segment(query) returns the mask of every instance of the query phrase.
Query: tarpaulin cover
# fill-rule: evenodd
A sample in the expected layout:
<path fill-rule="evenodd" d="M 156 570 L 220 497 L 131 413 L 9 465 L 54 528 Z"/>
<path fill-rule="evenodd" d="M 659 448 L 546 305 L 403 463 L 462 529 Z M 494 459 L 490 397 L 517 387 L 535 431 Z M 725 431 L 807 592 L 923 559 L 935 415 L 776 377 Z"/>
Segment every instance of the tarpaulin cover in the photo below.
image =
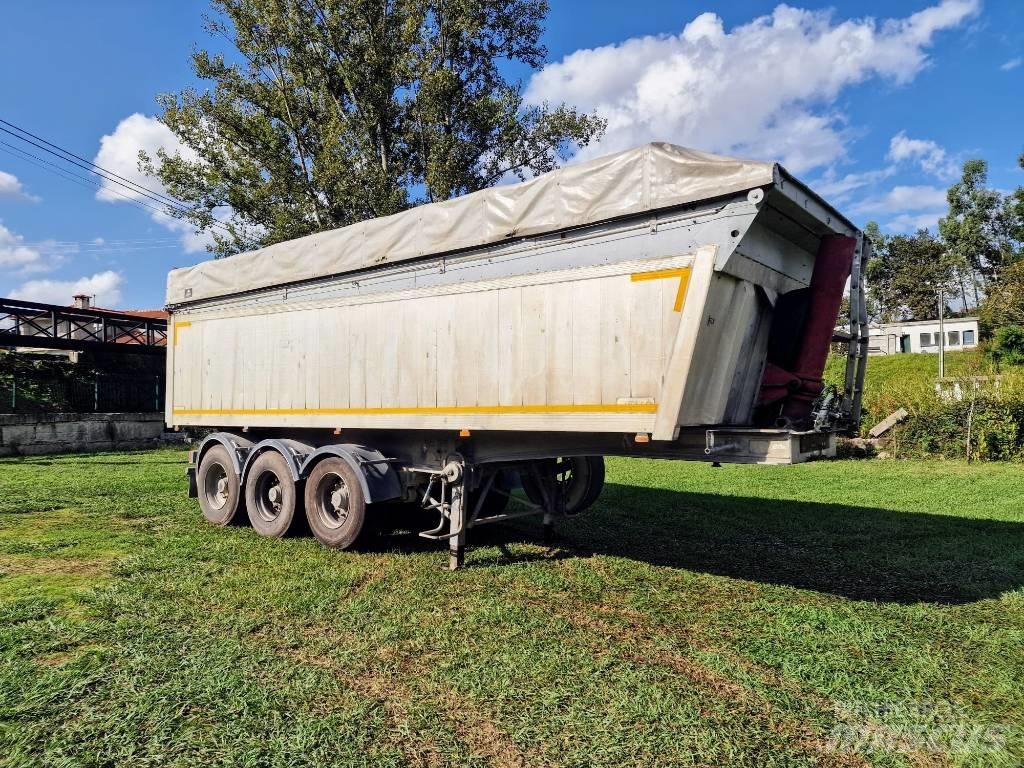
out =
<path fill-rule="evenodd" d="M 735 193 L 773 183 L 775 164 L 725 157 L 663 143 L 655 143 L 562 168 L 522 183 L 494 187 L 447 201 L 424 205 L 396 214 L 275 244 L 261 249 L 172 271 L 168 276 L 167 304 L 188 302 L 334 275 L 381 265 L 557 231 Z"/>

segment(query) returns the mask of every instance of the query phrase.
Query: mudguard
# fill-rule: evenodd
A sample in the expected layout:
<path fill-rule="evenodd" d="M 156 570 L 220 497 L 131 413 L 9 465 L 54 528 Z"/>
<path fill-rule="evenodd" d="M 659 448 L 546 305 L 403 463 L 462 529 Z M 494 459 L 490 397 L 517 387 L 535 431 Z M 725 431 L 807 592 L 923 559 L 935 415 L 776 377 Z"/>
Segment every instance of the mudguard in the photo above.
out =
<path fill-rule="evenodd" d="M 195 454 L 194 468 L 198 468 L 206 451 L 215 444 L 219 444 L 225 447 L 232 462 L 236 474 L 241 475 L 244 464 L 253 446 L 251 441 L 232 433 L 222 432 L 215 432 L 204 438 Z"/>
<path fill-rule="evenodd" d="M 369 503 L 392 500 L 403 495 L 399 478 L 390 461 L 377 450 L 356 444 L 335 444 L 320 447 L 306 457 L 301 467 L 300 475 L 305 478 L 317 462 L 327 456 L 337 457 L 347 462 L 359 478 L 365 500 Z"/>
<path fill-rule="evenodd" d="M 251 447 L 246 458 L 241 474 L 241 483 L 244 487 L 250 468 L 258 456 L 271 449 L 283 456 L 289 468 L 293 481 L 298 482 L 304 475 L 300 472 L 304 460 L 313 450 L 312 446 L 290 439 L 274 439 L 263 440 Z"/>

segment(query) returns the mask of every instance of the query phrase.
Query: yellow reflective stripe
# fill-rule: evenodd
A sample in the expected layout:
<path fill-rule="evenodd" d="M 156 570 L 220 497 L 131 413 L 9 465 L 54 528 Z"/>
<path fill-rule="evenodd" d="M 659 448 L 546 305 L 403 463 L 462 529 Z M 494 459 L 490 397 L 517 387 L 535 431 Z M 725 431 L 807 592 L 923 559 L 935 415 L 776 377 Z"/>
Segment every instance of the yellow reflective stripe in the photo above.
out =
<path fill-rule="evenodd" d="M 661 279 L 676 278 L 680 280 L 673 309 L 676 312 L 681 312 L 692 269 L 693 268 L 685 267 L 634 273 L 631 274 L 631 281 L 635 282 Z"/>
<path fill-rule="evenodd" d="M 627 404 L 591 404 L 491 406 L 409 407 L 375 408 L 328 408 L 306 409 L 208 409 L 174 408 L 174 415 L 385 415 L 471 415 L 609 413 L 655 413 L 658 407 L 656 403 L 631 403 Z"/>
<path fill-rule="evenodd" d="M 179 328 L 184 328 L 191 327 L 192 323 L 189 321 L 183 321 L 179 322 L 175 322 L 173 325 L 173 343 L 176 347 L 178 343 L 178 332 Z"/>

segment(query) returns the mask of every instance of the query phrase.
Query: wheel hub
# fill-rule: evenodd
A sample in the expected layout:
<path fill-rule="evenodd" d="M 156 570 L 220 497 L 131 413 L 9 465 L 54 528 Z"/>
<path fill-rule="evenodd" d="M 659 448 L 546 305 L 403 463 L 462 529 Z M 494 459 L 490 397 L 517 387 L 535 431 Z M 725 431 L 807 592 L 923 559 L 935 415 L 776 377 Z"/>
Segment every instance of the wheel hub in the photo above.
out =
<path fill-rule="evenodd" d="M 348 517 L 349 494 L 343 479 L 336 475 L 325 475 L 318 484 L 317 495 L 317 515 L 324 526 L 335 529 L 343 526 Z"/>

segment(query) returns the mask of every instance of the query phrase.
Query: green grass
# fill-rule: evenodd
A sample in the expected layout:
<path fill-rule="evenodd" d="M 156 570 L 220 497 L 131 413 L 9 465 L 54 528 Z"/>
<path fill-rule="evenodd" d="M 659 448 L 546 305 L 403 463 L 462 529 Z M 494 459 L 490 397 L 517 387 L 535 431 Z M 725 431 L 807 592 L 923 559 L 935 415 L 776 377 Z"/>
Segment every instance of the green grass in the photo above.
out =
<path fill-rule="evenodd" d="M 611 460 L 605 493 L 591 514 L 559 524 L 559 546 L 550 553 L 539 545 L 536 525 L 482 529 L 463 572 L 447 573 L 441 549 L 401 532 L 384 536 L 367 552 L 331 552 L 309 539 L 263 540 L 246 528 L 217 529 L 204 524 L 186 492 L 181 451 L 0 461 L 0 766 L 612 766 L 1021 765 L 1024 761 L 1024 475 L 1012 465 L 939 462 L 827 462 L 775 468 Z"/>
<path fill-rule="evenodd" d="M 868 358 L 865 379 L 865 392 L 867 396 L 898 386 L 905 387 L 920 386 L 932 392 L 939 373 L 939 360 L 937 354 L 923 353 L 900 354 L 872 356 Z M 985 358 L 980 349 L 946 352 L 945 357 L 945 376 L 950 377 L 983 376 L 997 373 L 990 361 Z M 846 357 L 832 353 L 828 359 L 825 376 L 826 380 L 841 387 L 845 373 Z M 1003 366 L 1005 374 L 1017 371 L 1017 366 Z"/>

